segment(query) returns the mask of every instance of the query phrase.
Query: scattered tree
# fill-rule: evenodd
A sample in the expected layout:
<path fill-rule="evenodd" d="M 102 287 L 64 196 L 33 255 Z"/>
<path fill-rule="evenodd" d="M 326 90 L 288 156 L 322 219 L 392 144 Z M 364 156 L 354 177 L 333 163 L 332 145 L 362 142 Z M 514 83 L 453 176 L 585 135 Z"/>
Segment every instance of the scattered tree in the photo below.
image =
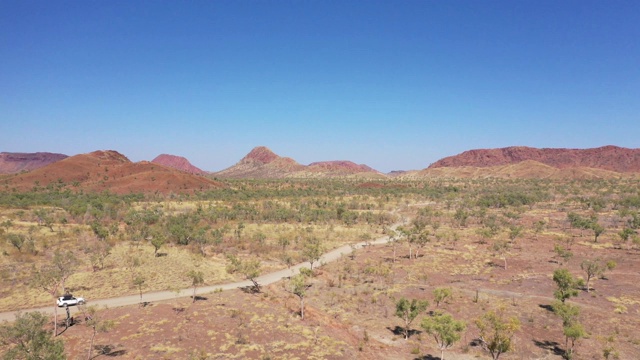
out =
<path fill-rule="evenodd" d="M 466 324 L 462 321 L 454 320 L 450 314 L 436 312 L 433 316 L 429 316 L 423 319 L 420 326 L 425 330 L 425 332 L 433 336 L 441 352 L 441 360 L 444 360 L 444 351 L 452 346 L 456 341 L 460 340 L 461 334 L 466 328 Z"/>
<path fill-rule="evenodd" d="M 111 320 L 107 320 L 102 318 L 102 314 L 98 313 L 98 310 L 96 306 L 89 306 L 91 307 L 81 308 L 86 320 L 85 325 L 93 330 L 91 336 L 89 350 L 88 348 L 87 360 L 91 359 L 93 351 L 93 346 L 96 335 L 100 332 L 107 332 L 114 327 L 115 323 Z"/>
<path fill-rule="evenodd" d="M 300 299 L 300 311 L 301 319 L 304 320 L 304 309 L 305 305 L 304 302 L 308 288 L 312 286 L 308 282 L 308 275 L 304 272 L 302 272 L 290 278 L 290 292 L 295 295 Z"/>
<path fill-rule="evenodd" d="M 565 349 L 564 358 L 568 360 L 572 360 L 575 353 L 575 344 L 578 339 L 585 337 L 586 333 L 582 325 L 577 322 L 569 326 L 565 326 L 563 329 L 563 333 L 565 336 Z"/>
<path fill-rule="evenodd" d="M 104 269 L 104 264 L 106 259 L 111 253 L 112 246 L 108 242 L 95 239 L 90 242 L 84 250 L 86 254 L 89 254 L 89 258 L 93 272 L 99 269 L 102 270 Z"/>
<path fill-rule="evenodd" d="M 150 243 L 154 248 L 154 256 L 157 257 L 159 249 L 164 245 L 166 240 L 164 235 L 159 232 L 155 232 L 151 235 L 151 239 Z"/>
<path fill-rule="evenodd" d="M 523 228 L 524 227 L 520 226 L 513 225 L 509 227 L 509 238 L 511 242 L 513 242 L 519 237 L 522 235 Z"/>
<path fill-rule="evenodd" d="M 140 298 L 140 305 L 144 307 L 143 296 L 143 290 L 146 282 L 146 278 L 141 274 L 136 274 L 132 280 L 132 284 L 138 289 Z"/>
<path fill-rule="evenodd" d="M 437 288 L 433 290 L 434 300 L 436 304 L 436 307 L 439 307 L 439 304 L 452 296 L 452 292 L 451 288 Z"/>
<path fill-rule="evenodd" d="M 413 321 L 420 313 L 424 312 L 429 305 L 428 300 L 421 300 L 413 299 L 410 301 L 403 297 L 396 303 L 396 316 L 400 317 L 404 322 L 404 326 L 403 331 L 405 339 L 408 339 L 410 332 L 409 326 Z"/>
<path fill-rule="evenodd" d="M 227 272 L 232 274 L 237 272 L 244 275 L 245 279 L 250 280 L 253 284 L 254 291 L 259 292 L 261 291 L 260 285 L 257 281 L 257 277 L 261 276 L 260 275 L 261 269 L 261 263 L 259 259 L 246 259 L 244 260 L 239 258 L 231 254 L 226 256 L 230 263 L 226 268 Z"/>
<path fill-rule="evenodd" d="M 598 238 L 605 230 L 605 228 L 596 221 L 594 221 L 591 225 L 591 229 L 593 230 L 594 234 L 594 242 L 596 242 L 597 244 Z"/>
<path fill-rule="evenodd" d="M 555 314 L 559 316 L 562 320 L 563 328 L 563 333 L 565 336 L 565 348 L 564 359 L 572 359 L 575 352 L 575 343 L 579 338 L 584 337 L 585 332 L 582 326 L 579 322 L 578 319 L 580 312 L 580 307 L 558 301 L 552 305 L 552 307 Z"/>
<path fill-rule="evenodd" d="M 242 238 L 242 234 L 245 228 L 245 224 L 242 222 L 240 222 L 234 231 L 234 233 L 238 241 Z"/>
<path fill-rule="evenodd" d="M 605 268 L 596 260 L 584 260 L 581 264 L 581 269 L 584 270 L 587 276 L 586 285 L 586 291 L 589 292 L 590 290 L 590 282 L 593 277 L 603 274 Z"/>
<path fill-rule="evenodd" d="M 54 301 L 54 325 L 53 334 L 57 337 L 57 305 L 55 301 L 60 294 L 58 292 L 61 287 L 63 293 L 66 293 L 65 284 L 66 280 L 73 272 L 77 265 L 77 260 L 71 251 L 62 252 L 56 251 L 50 264 L 44 266 L 38 269 L 34 269 L 30 282 L 32 287 L 44 290 L 52 296 Z"/>
<path fill-rule="evenodd" d="M 282 250 L 283 255 L 284 254 L 286 250 L 286 249 L 291 243 L 291 241 L 288 236 L 280 236 L 277 241 L 278 245 Z"/>
<path fill-rule="evenodd" d="M 9 243 L 10 244 L 16 248 L 20 253 L 22 249 L 22 248 L 26 241 L 26 237 L 22 234 L 9 233 L 7 236 L 7 239 Z"/>
<path fill-rule="evenodd" d="M 466 226 L 466 223 L 469 217 L 469 213 L 465 210 L 461 208 L 458 208 L 455 213 L 453 217 L 456 221 L 458 226 L 461 228 Z"/>
<path fill-rule="evenodd" d="M 580 312 L 580 308 L 576 305 L 572 305 L 568 303 L 564 303 L 560 301 L 556 301 L 552 306 L 553 312 L 560 317 L 563 323 L 563 327 L 568 326 L 577 322 Z"/>
<path fill-rule="evenodd" d="M 66 293 L 66 288 L 65 284 L 67 279 L 74 273 L 79 264 L 79 261 L 74 254 L 74 253 L 68 250 L 63 251 L 56 251 L 52 260 L 52 265 L 54 269 L 54 272 L 57 276 L 59 280 L 63 293 Z"/>
<path fill-rule="evenodd" d="M 619 235 L 621 241 L 623 244 L 627 243 L 632 236 L 635 235 L 635 230 L 632 229 L 628 227 L 624 227 L 619 233 L 618 231 L 618 237 Z"/>
<path fill-rule="evenodd" d="M 578 296 L 578 289 L 581 285 L 582 281 L 573 277 L 567 269 L 558 269 L 554 271 L 553 280 L 556 284 L 558 288 L 554 291 L 554 297 L 564 303 L 567 298 Z"/>
<path fill-rule="evenodd" d="M 322 243 L 320 239 L 316 237 L 310 237 L 305 240 L 303 245 L 302 254 L 304 259 L 310 263 L 311 270 L 313 270 L 313 264 L 318 261 L 319 261 L 321 257 L 325 250 L 325 248 Z"/>
<path fill-rule="evenodd" d="M 492 250 L 494 251 L 502 257 L 504 264 L 503 268 L 507 271 L 507 255 L 511 246 L 509 242 L 501 240 L 497 240 L 493 245 Z"/>
<path fill-rule="evenodd" d="M 497 312 L 493 311 L 489 311 L 480 318 L 476 320 L 475 324 L 478 328 L 480 333 L 479 338 L 483 348 L 490 353 L 493 359 L 497 360 L 501 354 L 511 351 L 514 347 L 513 340 L 516 331 L 520 330 L 520 323 L 517 317 L 506 318 L 503 309 Z"/>
<path fill-rule="evenodd" d="M 603 277 L 605 272 L 608 270 L 612 270 L 617 265 L 615 261 L 610 261 L 604 264 L 598 259 L 594 260 L 584 260 L 581 264 L 581 269 L 585 272 L 587 276 L 586 285 L 586 291 L 589 292 L 590 290 L 590 282 L 592 278 L 597 277 Z"/>
<path fill-rule="evenodd" d="M 558 244 L 554 244 L 554 251 L 558 257 L 562 258 L 562 262 L 560 262 L 561 265 L 568 262 L 573 256 L 573 253 L 567 249 Z"/>
<path fill-rule="evenodd" d="M 202 272 L 194 269 L 192 269 L 187 273 L 187 277 L 191 280 L 193 288 L 193 302 L 197 301 L 196 300 L 196 293 L 197 287 L 203 284 L 204 284 L 204 276 Z"/>
<path fill-rule="evenodd" d="M 540 233 L 544 230 L 546 223 L 544 220 L 538 220 L 540 221 L 536 221 L 533 226 L 536 240 L 537 240 Z"/>
<path fill-rule="evenodd" d="M 34 360 L 38 359 L 45 360 L 62 360 L 66 358 L 64 351 L 64 345 L 62 340 L 57 340 L 47 331 L 43 328 L 50 318 L 47 315 L 39 312 L 31 312 L 29 313 L 17 313 L 15 322 L 11 325 L 5 321 L 0 327 L 0 344 L 9 347 L 1 358 L 6 360 L 21 359 Z"/>

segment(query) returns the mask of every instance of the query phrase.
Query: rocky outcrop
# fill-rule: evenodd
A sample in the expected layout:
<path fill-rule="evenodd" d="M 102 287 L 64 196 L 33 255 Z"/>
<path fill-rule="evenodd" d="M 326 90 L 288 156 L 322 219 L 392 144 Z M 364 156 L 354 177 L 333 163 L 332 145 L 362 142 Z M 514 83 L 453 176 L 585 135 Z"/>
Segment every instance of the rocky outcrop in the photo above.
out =
<path fill-rule="evenodd" d="M 188 173 L 166 166 L 146 161 L 132 162 L 125 156 L 116 151 L 111 150 L 101 151 L 73 156 L 34 170 L 30 172 L 5 176 L 0 180 L 0 185 L 18 191 L 27 191 L 35 189 L 52 187 L 77 191 L 83 191 L 100 192 L 107 191 L 120 194 L 137 193 L 169 194 L 174 193 L 189 193 L 221 187 L 220 183 L 205 177 Z"/>
<path fill-rule="evenodd" d="M 182 171 L 193 174 L 200 175 L 205 175 L 206 172 L 193 165 L 184 157 L 166 154 L 161 154 L 150 162 L 166 166 Z"/>
<path fill-rule="evenodd" d="M 311 171 L 323 172 L 351 174 L 365 172 L 375 172 L 377 171 L 368 166 L 363 164 L 357 164 L 350 161 L 331 161 L 315 162 L 308 165 L 308 170 Z"/>
<path fill-rule="evenodd" d="M 25 153 L 1 152 L 0 155 L 0 174 L 7 174 L 18 173 L 24 171 L 29 171 L 37 169 L 67 158 L 69 156 L 62 154 L 45 152 Z"/>
<path fill-rule="evenodd" d="M 511 147 L 492 149 L 469 150 L 457 155 L 444 158 L 432 164 L 429 169 L 449 167 L 490 167 L 514 164 L 529 160 L 560 169 L 575 168 L 591 168 L 624 173 L 629 172 L 640 172 L 640 149 L 632 149 L 613 146 L 606 146 L 598 148 L 581 149 L 547 148 Z"/>
<path fill-rule="evenodd" d="M 253 149 L 236 164 L 228 168 L 212 174 L 216 177 L 227 178 L 284 178 L 294 172 L 299 171 L 305 167 L 298 163 L 293 159 L 279 156 L 273 152 L 268 147 L 260 146 Z"/>
<path fill-rule="evenodd" d="M 384 178 L 385 176 L 366 165 L 359 165 L 349 161 L 331 161 L 315 162 L 305 166 L 288 157 L 281 157 L 274 153 L 268 148 L 263 146 L 259 146 L 251 150 L 247 155 L 234 165 L 213 175 L 217 177 L 228 178 L 321 178 L 344 177 L 379 177 Z"/>

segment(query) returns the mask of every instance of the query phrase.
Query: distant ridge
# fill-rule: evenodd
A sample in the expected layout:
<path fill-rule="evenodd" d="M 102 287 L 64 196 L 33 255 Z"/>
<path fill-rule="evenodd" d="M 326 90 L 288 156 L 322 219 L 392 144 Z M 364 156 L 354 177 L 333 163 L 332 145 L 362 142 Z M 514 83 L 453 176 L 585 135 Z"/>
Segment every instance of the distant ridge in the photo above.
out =
<path fill-rule="evenodd" d="M 597 148 L 585 149 L 543 148 L 542 149 L 518 146 L 494 149 L 485 149 L 469 150 L 457 155 L 444 158 L 430 165 L 428 169 L 459 167 L 489 167 L 513 164 L 528 160 L 533 161 L 560 169 L 575 168 L 592 168 L 623 173 L 632 172 L 640 172 L 640 149 L 632 149 L 613 146 L 605 146 Z"/>
<path fill-rule="evenodd" d="M 325 161 L 312 163 L 307 166 L 299 164 L 293 159 L 286 157 L 280 157 L 268 148 L 264 146 L 258 146 L 253 149 L 236 164 L 228 168 L 213 174 L 214 176 L 224 178 L 324 178 L 347 177 L 374 177 L 385 178 L 384 175 L 366 165 L 359 165 L 349 161 Z"/>
<path fill-rule="evenodd" d="M 68 157 L 67 155 L 55 153 L 44 152 L 28 153 L 1 152 L 0 155 L 0 174 L 5 174 L 18 173 L 24 171 L 30 171 L 50 164 L 64 159 Z"/>
<path fill-rule="evenodd" d="M 185 158 L 180 156 L 165 154 L 160 154 L 150 162 L 162 165 L 177 169 L 185 172 L 198 175 L 202 175 L 206 174 L 206 172 L 193 165 Z"/>
<path fill-rule="evenodd" d="M 33 189 L 49 187 L 61 187 L 75 191 L 80 190 L 94 192 L 108 191 L 119 194 L 138 193 L 158 193 L 163 194 L 184 193 L 207 190 L 222 187 L 221 183 L 204 177 L 188 173 L 166 166 L 145 161 L 133 163 L 125 156 L 114 150 L 100 150 L 89 153 L 72 156 L 29 172 L 3 176 L 0 183 L 5 189 L 14 189 L 18 191 L 28 191 Z"/>
<path fill-rule="evenodd" d="M 418 171 L 411 171 L 395 176 L 399 179 L 410 180 L 447 178 L 470 179 L 496 178 L 499 179 L 541 179 L 562 180 L 595 179 L 636 178 L 640 178 L 640 173 L 632 172 L 622 173 L 601 169 L 585 167 L 570 167 L 561 169 L 531 160 L 524 161 L 512 164 L 480 167 L 476 166 L 440 167 L 430 167 L 426 169 Z"/>

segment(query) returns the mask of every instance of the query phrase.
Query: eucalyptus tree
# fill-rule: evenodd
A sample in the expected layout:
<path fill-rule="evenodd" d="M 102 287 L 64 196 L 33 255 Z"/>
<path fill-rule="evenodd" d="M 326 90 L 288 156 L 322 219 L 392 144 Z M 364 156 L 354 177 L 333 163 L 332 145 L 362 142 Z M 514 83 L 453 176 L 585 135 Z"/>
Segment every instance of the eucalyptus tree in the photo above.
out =
<path fill-rule="evenodd" d="M 396 303 L 396 316 L 402 319 L 404 323 L 403 332 L 405 339 L 408 339 L 410 332 L 410 325 L 413 321 L 420 313 L 424 312 L 429 305 L 429 302 L 426 300 L 419 300 L 415 299 L 409 300 L 403 297 Z"/>
<path fill-rule="evenodd" d="M 441 351 L 440 359 L 444 360 L 444 351 L 452 346 L 456 342 L 460 340 L 461 334 L 466 328 L 466 324 L 462 321 L 455 320 L 450 314 L 440 312 L 436 312 L 432 316 L 428 316 L 423 319 L 420 326 L 425 330 L 425 332 L 433 337 Z"/>
<path fill-rule="evenodd" d="M 50 320 L 46 314 L 37 312 L 30 312 L 28 313 L 17 313 L 15 321 L 11 324 L 4 322 L 0 325 L 0 345 L 6 346 L 2 359 L 10 360 L 17 359 L 62 360 L 66 358 L 64 351 L 64 344 L 62 340 L 56 340 L 44 326 Z"/>
<path fill-rule="evenodd" d="M 514 350 L 514 345 L 513 337 L 520 328 L 520 323 L 517 317 L 511 317 L 507 318 L 503 310 L 496 311 L 490 310 L 474 322 L 480 332 L 479 339 L 483 348 L 491 354 L 493 360 L 497 360 L 502 354 Z"/>

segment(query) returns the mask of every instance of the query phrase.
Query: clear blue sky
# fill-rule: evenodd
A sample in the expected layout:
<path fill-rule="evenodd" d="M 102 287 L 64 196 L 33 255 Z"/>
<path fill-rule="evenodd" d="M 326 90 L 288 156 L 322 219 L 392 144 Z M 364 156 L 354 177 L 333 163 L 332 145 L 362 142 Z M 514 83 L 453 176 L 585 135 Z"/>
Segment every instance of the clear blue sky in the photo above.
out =
<path fill-rule="evenodd" d="M 637 149 L 640 141 L 640 1 L 476 1 L 273 0 L 143 1 L 129 0 L 71 1 L 0 0 L 0 151 L 17 152 L 49 151 L 73 155 L 101 149 L 116 149 L 134 161 L 149 160 L 162 153 L 184 156 L 200 168 L 215 172 L 234 164 L 255 146 L 265 145 L 281 156 L 290 156 L 302 164 L 326 160 L 349 160 L 366 164 L 384 172 L 397 169 L 422 169 L 440 158 L 471 149 L 512 146 L 588 148 L 610 144 Z"/>

